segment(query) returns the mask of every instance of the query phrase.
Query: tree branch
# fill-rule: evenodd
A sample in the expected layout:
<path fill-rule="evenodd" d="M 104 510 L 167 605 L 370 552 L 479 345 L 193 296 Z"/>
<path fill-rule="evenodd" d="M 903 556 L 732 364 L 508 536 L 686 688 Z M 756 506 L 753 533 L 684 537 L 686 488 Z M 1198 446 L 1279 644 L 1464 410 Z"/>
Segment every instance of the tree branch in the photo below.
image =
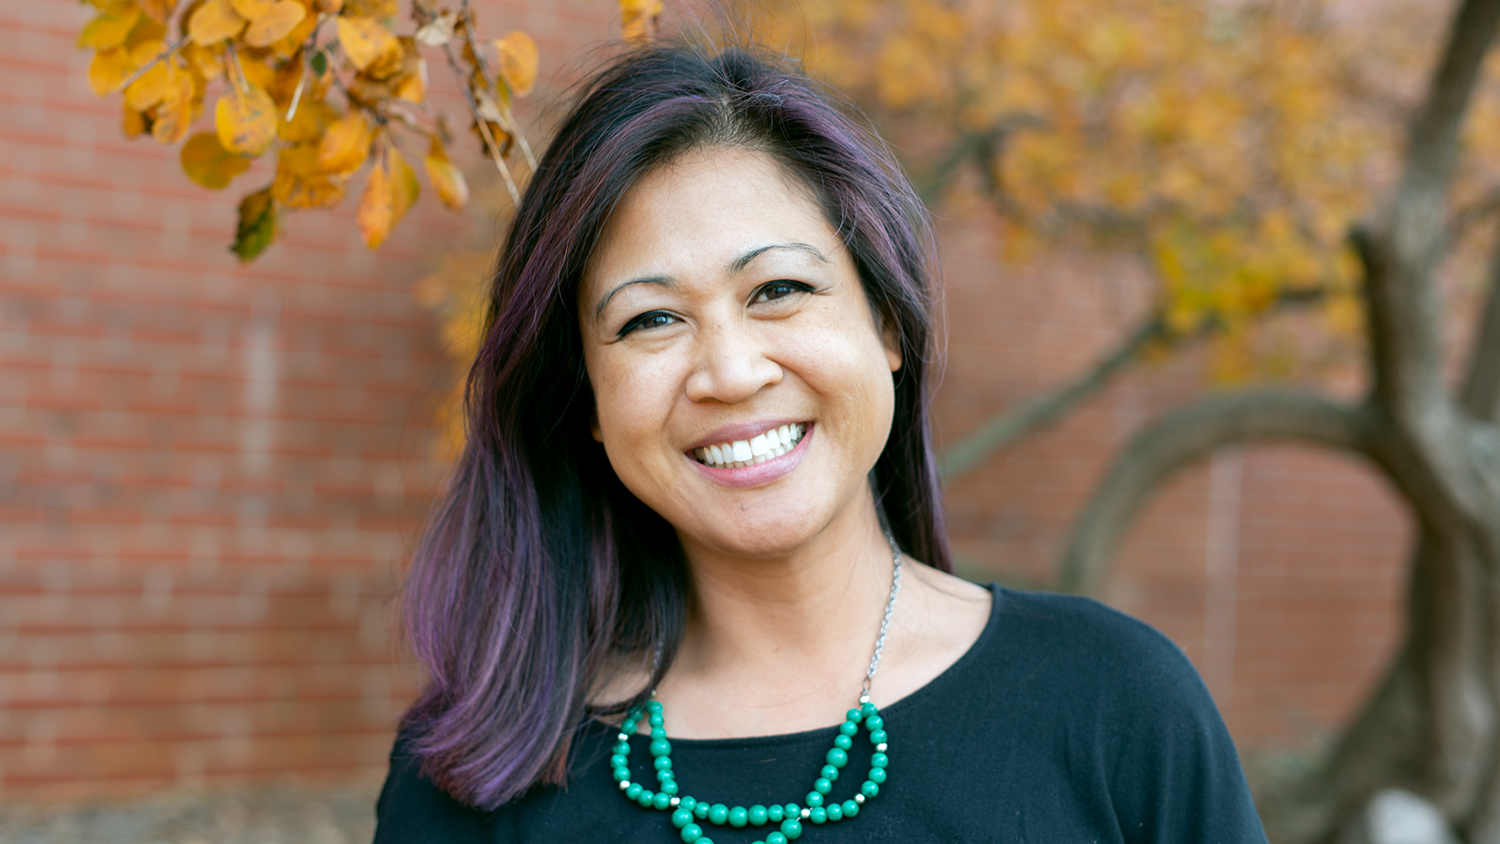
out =
<path fill-rule="evenodd" d="M 945 481 L 951 481 L 977 468 L 991 454 L 1025 435 L 1054 421 L 1097 392 L 1124 367 L 1134 359 L 1148 342 L 1164 334 L 1161 320 L 1154 315 L 1138 324 L 1116 347 L 1096 361 L 1091 368 L 1065 386 L 1024 402 L 1018 408 L 1002 412 L 981 423 L 978 428 L 943 451 L 939 461 L 939 471 Z"/>
<path fill-rule="evenodd" d="M 1069 546 L 1059 566 L 1058 585 L 1064 591 L 1095 595 L 1101 587 L 1109 561 L 1136 512 L 1158 485 L 1175 471 L 1227 445 L 1266 440 L 1295 440 L 1373 456 L 1364 412 L 1311 394 L 1282 390 L 1254 390 L 1206 399 L 1164 415 L 1134 436 L 1117 458 L 1073 528 Z"/>
<path fill-rule="evenodd" d="M 1432 409 L 1446 403 L 1441 374 L 1440 309 L 1430 276 L 1445 244 L 1448 193 L 1459 150 L 1459 131 L 1470 104 L 1477 79 L 1500 22 L 1500 0 L 1463 0 L 1452 22 L 1448 42 L 1430 82 L 1425 100 L 1411 123 L 1401 178 L 1391 203 L 1374 230 L 1352 235 L 1365 263 L 1376 398 L 1408 425 L 1419 425 Z"/>
<path fill-rule="evenodd" d="M 1476 417 L 1493 422 L 1500 422 L 1500 241 L 1497 241 L 1490 268 L 1490 288 L 1485 302 L 1482 307 L 1464 380 L 1460 393 L 1460 399 L 1465 408 Z"/>

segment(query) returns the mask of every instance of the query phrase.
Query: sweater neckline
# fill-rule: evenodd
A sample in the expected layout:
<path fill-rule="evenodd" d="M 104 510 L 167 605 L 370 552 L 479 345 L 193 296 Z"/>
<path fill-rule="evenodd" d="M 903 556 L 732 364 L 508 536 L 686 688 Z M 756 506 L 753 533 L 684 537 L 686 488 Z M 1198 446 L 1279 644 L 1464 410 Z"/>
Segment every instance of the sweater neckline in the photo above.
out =
<path fill-rule="evenodd" d="M 930 681 L 901 698 L 880 708 L 884 716 L 900 715 L 911 709 L 920 707 L 926 699 L 941 693 L 943 687 L 955 681 L 990 648 L 991 640 L 998 636 L 1000 605 L 1005 589 L 992 581 L 988 586 L 992 596 L 990 615 L 979 636 L 958 659 Z M 838 723 L 825 727 L 791 733 L 757 736 L 705 739 L 671 738 L 672 747 L 706 751 L 794 745 L 804 743 L 827 743 L 839 728 Z M 608 733 L 616 732 L 618 728 L 596 721 Z M 631 740 L 645 741 L 649 738 L 638 733 L 631 736 Z"/>

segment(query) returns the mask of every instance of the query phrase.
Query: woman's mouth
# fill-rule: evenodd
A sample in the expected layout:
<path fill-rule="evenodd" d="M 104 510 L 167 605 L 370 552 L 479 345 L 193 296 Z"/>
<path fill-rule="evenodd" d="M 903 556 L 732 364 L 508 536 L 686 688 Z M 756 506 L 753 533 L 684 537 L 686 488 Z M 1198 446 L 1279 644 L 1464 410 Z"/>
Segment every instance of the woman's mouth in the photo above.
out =
<path fill-rule="evenodd" d="M 772 428 L 747 440 L 736 440 L 695 449 L 690 453 L 701 464 L 721 468 L 737 468 L 759 464 L 783 455 L 792 450 L 805 434 L 807 423 L 793 423 Z"/>

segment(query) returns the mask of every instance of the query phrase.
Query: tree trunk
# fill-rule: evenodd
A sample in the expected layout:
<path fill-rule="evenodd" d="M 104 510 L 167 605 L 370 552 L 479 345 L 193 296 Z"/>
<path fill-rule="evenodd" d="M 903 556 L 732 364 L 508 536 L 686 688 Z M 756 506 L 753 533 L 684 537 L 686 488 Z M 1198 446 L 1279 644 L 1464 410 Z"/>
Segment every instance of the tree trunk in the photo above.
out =
<path fill-rule="evenodd" d="M 1221 446 L 1266 439 L 1292 439 L 1364 454 L 1389 479 L 1411 509 L 1419 530 L 1410 571 L 1405 640 L 1382 682 L 1314 776 L 1262 799 L 1269 830 L 1277 841 L 1316 844 L 1336 841 L 1378 790 L 1396 786 L 1420 794 L 1440 807 L 1464 841 L 1500 844 L 1500 424 L 1500 250 L 1492 276 L 1497 282 L 1481 312 L 1470 364 L 1457 395 L 1448 390 L 1442 370 L 1442 325 L 1432 271 L 1446 248 L 1446 213 L 1460 130 L 1478 75 L 1500 23 L 1500 0 L 1463 0 L 1424 102 L 1412 121 L 1401 181 L 1375 221 L 1352 238 L 1364 264 L 1372 381 L 1371 393 L 1361 408 L 1342 407 L 1316 397 L 1269 391 L 1214 398 L 1167 415 L 1137 435 L 1120 456 L 1080 518 L 1058 573 L 1061 586 L 1077 591 L 1097 591 L 1105 566 L 1137 507 L 1171 472 Z"/>

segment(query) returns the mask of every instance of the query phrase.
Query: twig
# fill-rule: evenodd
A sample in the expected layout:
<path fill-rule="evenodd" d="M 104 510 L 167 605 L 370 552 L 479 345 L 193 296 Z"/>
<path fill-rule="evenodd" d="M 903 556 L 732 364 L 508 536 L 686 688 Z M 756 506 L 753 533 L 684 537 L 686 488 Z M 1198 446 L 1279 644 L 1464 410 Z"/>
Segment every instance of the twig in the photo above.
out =
<path fill-rule="evenodd" d="M 122 82 L 114 88 L 114 92 L 118 92 L 128 87 L 159 63 L 176 53 L 188 40 L 189 36 L 184 35 L 148 62 L 133 72 Z"/>
<path fill-rule="evenodd" d="M 519 205 L 520 193 L 515 181 L 504 162 L 497 145 L 489 128 L 487 119 L 481 114 L 468 83 L 468 76 L 463 73 L 450 43 L 444 45 L 444 51 L 449 63 L 450 67 L 461 82 L 460 87 L 464 94 L 467 105 L 490 155 L 500 173 L 515 204 Z"/>
<path fill-rule="evenodd" d="M 325 21 L 328 13 L 320 13 L 313 29 L 306 40 L 300 53 L 302 67 L 297 86 L 285 119 L 289 124 L 296 114 L 307 79 L 308 65 L 307 54 L 316 47 L 318 29 Z"/>
<path fill-rule="evenodd" d="M 470 51 L 474 57 L 475 62 L 488 91 L 498 91 L 498 87 L 476 42 L 474 34 L 475 24 L 469 0 L 463 0 L 460 11 L 464 17 L 464 34 Z M 524 136 L 520 131 L 508 106 L 500 97 L 497 101 L 497 108 L 505 124 L 505 128 L 519 144 L 530 169 L 534 172 L 537 165 L 535 158 Z"/>

